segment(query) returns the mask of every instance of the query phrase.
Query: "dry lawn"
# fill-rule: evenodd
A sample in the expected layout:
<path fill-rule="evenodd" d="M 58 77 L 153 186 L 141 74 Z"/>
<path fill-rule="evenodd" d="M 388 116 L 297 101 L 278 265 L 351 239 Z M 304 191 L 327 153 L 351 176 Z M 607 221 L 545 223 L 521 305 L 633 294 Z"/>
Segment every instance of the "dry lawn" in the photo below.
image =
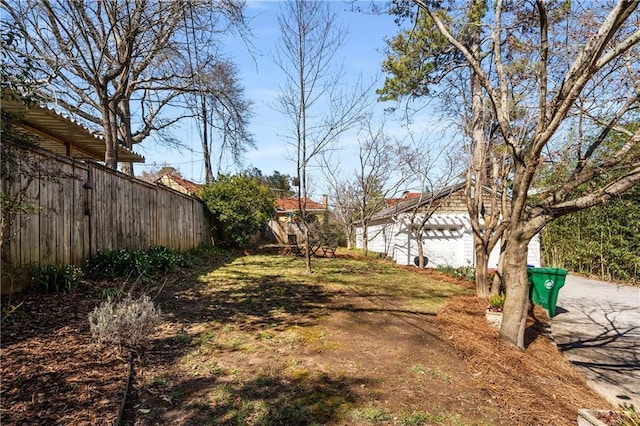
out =
<path fill-rule="evenodd" d="M 146 288 L 162 308 L 164 321 L 147 352 L 135 356 L 121 425 L 372 425 L 574 425 L 578 407 L 605 407 L 609 405 L 591 392 L 549 340 L 538 332 L 544 328 L 537 324 L 528 329 L 528 347 L 524 352 L 502 346 L 483 318 L 484 303 L 472 297 L 466 285 L 433 272 L 399 267 L 382 261 L 340 257 L 336 259 L 314 259 L 314 274 L 305 274 L 302 258 L 255 255 L 212 260 L 190 275 Z M 129 377 L 128 358 L 90 344 L 86 315 L 100 300 L 99 284 L 94 284 L 74 295 L 23 295 L 25 303 L 2 325 L 2 424 L 111 424 L 117 419 Z"/>

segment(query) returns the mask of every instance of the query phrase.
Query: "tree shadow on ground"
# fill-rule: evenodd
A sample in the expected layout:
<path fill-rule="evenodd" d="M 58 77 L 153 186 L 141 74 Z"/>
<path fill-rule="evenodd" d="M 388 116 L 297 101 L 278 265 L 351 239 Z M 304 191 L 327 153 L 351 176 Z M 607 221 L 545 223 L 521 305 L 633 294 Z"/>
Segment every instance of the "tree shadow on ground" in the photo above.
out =
<path fill-rule="evenodd" d="M 640 341 L 637 337 L 640 326 L 636 323 L 638 308 L 614 306 L 605 300 L 596 305 L 575 303 L 571 311 L 566 311 L 574 317 L 569 323 L 572 327 L 565 329 L 556 325 L 555 330 L 557 345 L 560 351 L 564 353 L 571 363 L 580 369 L 585 376 L 596 383 L 600 383 L 611 386 L 622 393 L 615 396 L 622 403 L 633 398 L 637 405 L 640 400 L 640 392 L 635 384 L 640 378 Z M 627 316 L 626 320 L 622 319 Z"/>
<path fill-rule="evenodd" d="M 299 425 L 326 424 L 338 420 L 348 409 L 356 404 L 358 397 L 352 390 L 372 384 L 368 380 L 343 377 L 332 378 L 324 374 L 288 379 L 280 375 L 262 375 L 241 383 L 224 381 L 224 378 L 203 378 L 187 379 L 175 384 L 169 393 L 182 396 L 188 403 L 178 400 L 170 402 L 159 397 L 154 402 L 155 411 L 147 416 L 141 413 L 136 414 L 136 424 L 168 424 L 195 425 L 211 424 L 228 426 L 249 424 L 270 425 Z"/>
<path fill-rule="evenodd" d="M 214 284 L 196 284 L 186 291 L 174 292 L 165 292 L 164 296 L 157 299 L 170 320 L 193 323 L 215 321 L 221 324 L 234 323 L 244 330 L 250 331 L 267 326 L 287 326 L 293 324 L 299 325 L 312 324 L 314 319 L 325 314 L 324 305 L 331 300 L 332 295 L 319 286 L 300 282 L 285 281 L 277 275 L 266 275 L 257 280 L 247 277 L 238 279 L 234 285 L 216 288 Z"/>

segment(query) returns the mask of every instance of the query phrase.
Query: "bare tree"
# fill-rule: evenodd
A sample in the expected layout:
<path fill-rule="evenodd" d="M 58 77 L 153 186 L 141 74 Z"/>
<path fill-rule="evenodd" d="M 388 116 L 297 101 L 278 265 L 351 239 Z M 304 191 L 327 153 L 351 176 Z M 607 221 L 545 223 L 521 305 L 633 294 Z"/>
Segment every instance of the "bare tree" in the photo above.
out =
<path fill-rule="evenodd" d="M 415 204 L 402 214 L 403 218 L 416 241 L 418 253 L 418 268 L 426 268 L 425 261 L 423 239 L 429 220 L 438 209 L 454 191 L 453 183 L 460 178 L 462 171 L 459 167 L 460 162 L 456 158 L 455 152 L 451 152 L 452 147 L 448 143 L 438 148 L 420 139 L 411 138 L 411 143 L 401 146 L 399 150 L 401 166 L 405 176 L 411 176 L 412 181 L 419 191 L 419 195 L 415 200 Z"/>
<path fill-rule="evenodd" d="M 384 125 L 375 128 L 369 121 L 363 128 L 358 136 L 359 146 L 357 168 L 354 173 L 352 191 L 355 195 L 357 219 L 362 224 L 362 246 L 364 255 L 367 255 L 370 238 L 369 231 L 369 225 L 374 215 L 386 206 L 386 200 L 397 193 L 399 189 L 411 176 L 407 173 L 400 173 L 400 152 L 405 148 L 397 142 L 392 140 L 384 131 Z"/>
<path fill-rule="evenodd" d="M 339 161 L 334 162 L 330 154 L 324 153 L 321 157 L 321 169 L 324 177 L 330 189 L 330 197 L 334 215 L 342 226 L 344 230 L 348 249 L 352 249 L 355 241 L 354 225 L 357 220 L 357 195 L 351 177 L 341 173 L 342 166 Z"/>
<path fill-rule="evenodd" d="M 637 131 L 637 114 L 640 92 L 638 85 L 638 43 L 640 39 L 638 1 L 619 0 L 610 7 L 604 4 L 584 14 L 580 2 L 565 10 L 557 11 L 564 19 L 553 19 L 547 2 L 539 1 L 531 8 L 498 0 L 488 15 L 491 31 L 488 38 L 490 57 L 481 60 L 453 33 L 449 22 L 441 19 L 441 10 L 429 3 L 419 0 L 412 0 L 434 21 L 434 28 L 462 55 L 477 77 L 513 163 L 509 186 L 511 196 L 505 221 L 504 273 L 507 292 L 500 338 L 513 345 L 523 348 L 528 302 L 527 254 L 529 241 L 548 223 L 557 217 L 602 203 L 640 182 L 640 135 Z M 561 165 L 568 171 L 563 178 L 536 190 L 536 198 L 530 199 L 532 189 L 547 157 L 558 151 L 564 152 L 566 161 Z M 589 125 L 596 129 L 596 137 L 563 140 L 563 127 L 572 123 L 574 115 L 589 120 Z M 597 98 L 589 95 L 597 92 L 603 96 Z M 597 90 L 605 85 L 606 91 Z"/>
<path fill-rule="evenodd" d="M 178 0 L 163 2 L 144 0 L 133 2 L 126 0 L 103 2 L 28 0 L 2 1 L 2 5 L 8 16 L 20 29 L 27 39 L 22 51 L 31 57 L 38 67 L 53 77 L 45 81 L 42 89 L 48 91 L 50 101 L 67 110 L 76 118 L 102 131 L 106 145 L 105 164 L 114 169 L 117 165 L 117 148 L 119 144 L 129 148 L 151 135 L 164 136 L 163 132 L 187 114 L 164 114 L 165 110 L 176 103 L 184 93 L 191 90 L 193 73 L 206 69 L 216 56 L 215 41 L 216 29 L 229 24 L 242 24 L 241 5 L 233 1 L 214 2 Z M 200 70 L 189 69 L 186 44 L 187 24 L 191 16 L 198 16 L 200 24 L 199 40 L 188 40 L 193 43 L 199 43 Z M 132 168 L 125 167 L 125 171 L 132 174 Z"/>
<path fill-rule="evenodd" d="M 357 125 L 364 118 L 364 109 L 368 103 L 367 90 L 359 83 L 350 81 L 347 86 L 338 62 L 338 52 L 344 44 L 346 32 L 340 28 L 328 2 L 292 0 L 283 2 L 278 20 L 281 36 L 275 58 L 276 64 L 286 76 L 281 86 L 276 108 L 290 119 L 291 133 L 284 138 L 296 148 L 299 209 L 303 217 L 302 223 L 305 245 L 310 248 L 309 230 L 306 224 L 306 202 L 308 198 L 310 167 L 319 154 L 335 144 L 340 135 Z M 306 250 L 306 270 L 311 273 L 311 252 Z"/>
<path fill-rule="evenodd" d="M 181 172 L 176 168 L 165 163 L 165 164 L 155 166 L 155 167 L 147 171 L 142 172 L 138 178 L 142 180 L 150 183 L 154 183 L 164 175 L 169 175 L 177 177 L 182 178 Z"/>
<path fill-rule="evenodd" d="M 439 32 L 433 30 L 434 22 L 425 11 L 412 12 L 412 2 L 394 2 L 389 11 L 404 19 L 414 15 L 416 24 L 388 41 L 388 56 L 382 66 L 389 74 L 383 87 L 377 91 L 381 99 L 398 101 L 402 97 L 408 100 L 405 114 L 410 120 L 413 112 L 408 103 L 418 99 L 438 100 L 442 115 L 441 120 L 450 122 L 461 130 L 459 134 L 464 135 L 466 152 L 468 156 L 465 192 L 467 196 L 467 206 L 470 216 L 476 259 L 476 294 L 480 297 L 488 297 L 487 271 L 489 254 L 500 239 L 504 230 L 500 208 L 505 192 L 503 186 L 503 168 L 494 166 L 490 158 L 497 141 L 495 119 L 483 101 L 483 89 L 477 76 L 461 54 L 455 50 Z M 452 6 L 446 15 L 447 21 L 454 23 L 456 34 L 478 60 L 487 56 L 483 42 L 482 21 L 487 13 L 486 0 L 474 0 Z M 501 175 L 492 175 L 499 171 Z"/>
<path fill-rule="evenodd" d="M 241 164 L 244 153 L 250 148 L 255 148 L 255 142 L 248 129 L 248 121 L 253 115 L 251 109 L 253 103 L 245 98 L 244 89 L 237 80 L 238 72 L 237 68 L 233 63 L 226 61 L 216 61 L 206 70 L 194 76 L 194 93 L 189 103 L 198 121 L 202 146 L 206 182 L 211 183 L 214 177 L 212 157 L 216 148 L 218 154 L 216 175 L 220 173 L 225 154 L 230 154 L 232 162 L 238 165 Z M 219 144 L 213 145 L 217 139 Z"/>

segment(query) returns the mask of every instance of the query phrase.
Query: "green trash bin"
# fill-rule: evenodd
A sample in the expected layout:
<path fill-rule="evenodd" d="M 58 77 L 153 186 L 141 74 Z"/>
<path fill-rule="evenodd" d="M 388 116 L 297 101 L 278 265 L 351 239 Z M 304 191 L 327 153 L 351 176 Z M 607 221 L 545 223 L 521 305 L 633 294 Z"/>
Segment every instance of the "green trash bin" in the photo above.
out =
<path fill-rule="evenodd" d="M 564 286 L 567 270 L 556 268 L 528 268 L 528 278 L 530 286 L 530 296 L 533 303 L 540 305 L 548 311 L 550 317 L 554 317 L 555 313 L 558 294 L 560 289 Z"/>

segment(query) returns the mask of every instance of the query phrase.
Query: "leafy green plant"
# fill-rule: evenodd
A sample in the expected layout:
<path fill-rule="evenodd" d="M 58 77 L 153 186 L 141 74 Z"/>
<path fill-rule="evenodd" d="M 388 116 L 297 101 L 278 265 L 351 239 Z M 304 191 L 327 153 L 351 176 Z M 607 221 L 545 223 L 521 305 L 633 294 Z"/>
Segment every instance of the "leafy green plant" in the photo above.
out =
<path fill-rule="evenodd" d="M 604 423 L 608 425 L 617 426 L 640 426 L 640 413 L 637 412 L 634 407 L 627 407 L 619 411 L 615 411 L 611 410 L 599 413 L 597 417 Z"/>
<path fill-rule="evenodd" d="M 178 252 L 162 246 L 156 246 L 151 248 L 147 251 L 123 249 L 110 251 L 98 251 L 96 255 L 87 262 L 87 270 L 89 275 L 96 278 L 113 279 L 118 277 L 141 276 L 153 276 L 158 274 L 174 272 L 180 266 L 184 263 L 184 257 Z"/>
<path fill-rule="evenodd" d="M 108 300 L 117 299 L 123 296 L 124 291 L 120 288 L 114 287 L 108 287 L 106 288 L 101 289 L 100 294 L 100 298 Z"/>
<path fill-rule="evenodd" d="M 149 264 L 150 270 L 153 274 L 173 272 L 184 263 L 185 259 L 180 253 L 163 246 L 154 246 L 149 249 L 147 253 L 149 260 Z"/>
<path fill-rule="evenodd" d="M 120 348 L 139 349 L 144 347 L 148 340 L 150 335 L 161 320 L 161 311 L 154 304 L 148 296 L 144 295 L 137 299 L 133 299 L 129 296 L 118 302 L 108 300 L 97 307 L 90 313 L 88 319 L 92 335 L 99 344 L 115 344 Z"/>
<path fill-rule="evenodd" d="M 640 283 L 640 235 L 637 224 L 640 223 L 640 186 L 637 186 L 627 192 L 611 199 L 607 203 L 561 217 L 548 224 L 542 231 L 543 255 L 546 264 L 553 265 L 586 275 L 595 276 L 608 280 L 618 280 L 631 282 L 636 284 Z"/>
<path fill-rule="evenodd" d="M 155 388 L 166 388 L 170 386 L 170 384 L 169 380 L 163 377 L 153 377 L 147 384 L 148 387 Z"/>
<path fill-rule="evenodd" d="M 504 293 L 496 293 L 498 294 L 493 294 L 488 298 L 489 305 L 488 309 L 494 312 L 502 312 L 504 306 L 505 300 L 506 297 Z"/>
<path fill-rule="evenodd" d="M 47 293 L 62 292 L 72 292 L 78 287 L 82 274 L 82 270 L 78 267 L 74 265 L 48 265 L 32 269 L 31 277 L 35 284 L 36 289 Z"/>
<path fill-rule="evenodd" d="M 178 343 L 185 344 L 190 344 L 193 340 L 192 336 L 183 330 L 179 330 L 176 334 L 175 338 Z"/>
<path fill-rule="evenodd" d="M 371 406 L 369 407 L 355 409 L 352 414 L 355 419 L 362 420 L 366 421 L 370 423 L 381 423 L 386 422 L 392 419 L 392 415 L 385 409 Z"/>
<path fill-rule="evenodd" d="M 400 420 L 400 424 L 403 426 L 420 426 L 425 425 L 429 423 L 432 417 L 429 413 L 425 412 L 416 412 L 411 414 L 407 413 L 403 414 Z"/>
<path fill-rule="evenodd" d="M 269 220 L 276 216 L 276 211 L 274 198 L 269 188 L 262 184 L 258 179 L 245 175 L 220 175 L 216 181 L 204 186 L 202 197 L 211 213 L 222 223 L 226 235 L 224 237 L 237 247 L 242 247 L 246 245 L 252 236 L 264 229 Z"/>
<path fill-rule="evenodd" d="M 475 281 L 475 268 L 471 266 L 455 267 L 450 266 L 446 265 L 442 265 L 435 268 L 440 272 L 446 275 L 451 276 L 455 278 L 463 279 L 469 281 Z"/>

